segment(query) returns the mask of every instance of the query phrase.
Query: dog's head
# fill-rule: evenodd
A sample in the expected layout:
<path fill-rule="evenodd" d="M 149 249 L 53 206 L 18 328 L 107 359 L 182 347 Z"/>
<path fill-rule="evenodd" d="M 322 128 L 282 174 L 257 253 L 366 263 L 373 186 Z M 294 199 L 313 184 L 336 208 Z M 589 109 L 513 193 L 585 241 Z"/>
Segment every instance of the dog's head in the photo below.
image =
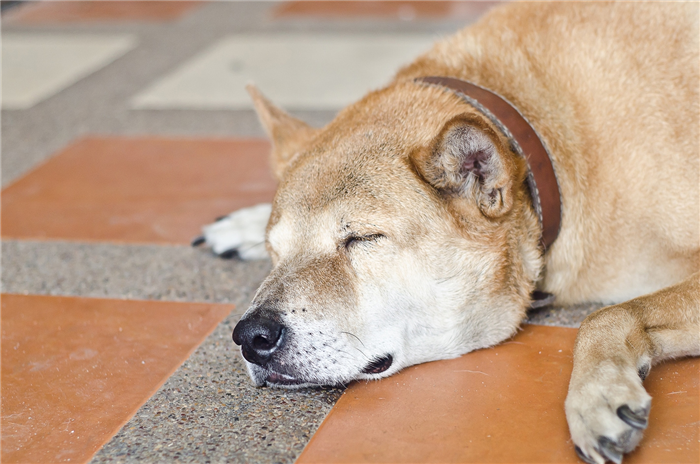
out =
<path fill-rule="evenodd" d="M 240 345 L 254 383 L 285 386 L 342 384 L 354 379 L 374 379 L 390 375 L 409 365 L 452 357 L 500 342 L 514 333 L 522 319 L 541 266 L 539 227 L 525 186 L 526 164 L 509 147 L 507 140 L 489 121 L 455 95 L 436 88 L 405 81 L 373 93 L 343 111 L 325 129 L 313 129 L 280 110 L 251 88 L 257 111 L 273 142 L 273 166 L 280 181 L 267 231 L 267 248 L 275 266 L 258 291 L 249 309 L 234 330 L 234 341 Z"/>

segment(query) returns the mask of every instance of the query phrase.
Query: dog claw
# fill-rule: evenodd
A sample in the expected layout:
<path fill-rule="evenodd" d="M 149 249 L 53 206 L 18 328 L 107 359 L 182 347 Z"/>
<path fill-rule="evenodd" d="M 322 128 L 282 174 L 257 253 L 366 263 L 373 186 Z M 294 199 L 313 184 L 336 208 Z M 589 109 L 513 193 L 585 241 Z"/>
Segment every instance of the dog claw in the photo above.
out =
<path fill-rule="evenodd" d="M 204 236 L 197 236 L 199 237 L 195 237 L 191 242 L 191 246 L 193 247 L 196 247 L 203 244 L 206 240 Z"/>
<path fill-rule="evenodd" d="M 603 436 L 598 439 L 599 446 L 598 451 L 608 460 L 615 462 L 617 464 L 621 464 L 622 460 L 622 454 L 623 450 L 613 441 L 608 438 Z"/>
<path fill-rule="evenodd" d="M 644 417 L 632 411 L 628 405 L 622 405 L 617 410 L 617 416 L 626 423 L 631 426 L 637 429 L 642 430 L 646 428 L 648 424 L 648 420 Z"/>
<path fill-rule="evenodd" d="M 239 255 L 237 249 L 229 249 L 217 255 L 221 258 L 226 259 L 231 259 Z"/>
<path fill-rule="evenodd" d="M 222 215 L 224 216 L 219 216 L 215 218 L 214 222 L 219 222 L 229 217 L 227 216 L 229 215 Z"/>
<path fill-rule="evenodd" d="M 576 445 L 575 446 L 575 451 L 579 458 L 583 461 L 589 464 L 597 464 L 597 463 L 585 454 L 581 449 L 581 448 Z"/>

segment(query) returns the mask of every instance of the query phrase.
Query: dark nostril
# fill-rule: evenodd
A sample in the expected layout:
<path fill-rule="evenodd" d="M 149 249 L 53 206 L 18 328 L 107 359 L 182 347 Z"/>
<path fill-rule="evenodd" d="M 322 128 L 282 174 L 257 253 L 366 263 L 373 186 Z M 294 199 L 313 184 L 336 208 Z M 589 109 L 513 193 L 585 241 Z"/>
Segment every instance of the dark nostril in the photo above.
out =
<path fill-rule="evenodd" d="M 255 364 L 262 365 L 268 362 L 274 351 L 280 348 L 283 342 L 284 326 L 276 321 L 262 316 L 251 316 L 239 321 L 235 328 L 232 335 L 233 341 L 242 348 L 242 353 L 245 359 Z"/>
<path fill-rule="evenodd" d="M 253 338 L 252 345 L 254 349 L 263 350 L 269 350 L 273 348 L 279 338 L 279 334 L 269 337 L 262 335 L 257 336 Z"/>

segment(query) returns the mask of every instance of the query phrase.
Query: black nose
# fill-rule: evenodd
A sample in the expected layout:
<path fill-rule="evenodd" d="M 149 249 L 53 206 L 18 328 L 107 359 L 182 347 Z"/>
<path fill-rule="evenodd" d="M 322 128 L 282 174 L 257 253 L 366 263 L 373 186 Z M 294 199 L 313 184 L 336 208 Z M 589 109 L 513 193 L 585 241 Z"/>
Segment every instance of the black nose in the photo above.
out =
<path fill-rule="evenodd" d="M 285 327 L 281 324 L 271 319 L 260 316 L 252 316 L 240 320 L 234 329 L 232 338 L 234 342 L 242 347 L 242 353 L 245 359 L 250 362 L 261 366 L 265 365 L 270 359 L 273 353 L 282 346 L 284 337 Z"/>

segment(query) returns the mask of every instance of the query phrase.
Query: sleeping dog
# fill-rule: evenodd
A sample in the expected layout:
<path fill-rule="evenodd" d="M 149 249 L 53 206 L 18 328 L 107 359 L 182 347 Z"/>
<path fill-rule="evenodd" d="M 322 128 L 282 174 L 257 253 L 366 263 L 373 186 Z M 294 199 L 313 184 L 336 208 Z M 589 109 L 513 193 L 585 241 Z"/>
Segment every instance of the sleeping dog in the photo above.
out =
<path fill-rule="evenodd" d="M 668 358 L 700 354 L 699 99 L 698 3 L 515 3 L 492 10 L 480 22 L 441 42 L 398 73 L 390 84 L 345 109 L 326 127 L 316 130 L 273 105 L 253 87 L 249 89 L 260 118 L 273 143 L 272 166 L 280 182 L 273 204 L 244 210 L 205 228 L 204 240 L 219 253 L 236 248 L 244 259 L 270 255 L 274 266 L 234 333 L 255 384 L 291 387 L 342 384 L 354 379 L 379 379 L 414 364 L 453 357 L 498 343 L 514 335 L 536 291 L 554 294 L 561 305 L 600 301 L 609 305 L 584 320 L 574 348 L 574 367 L 565 408 L 578 456 L 590 463 L 617 462 L 637 445 L 647 424 L 651 401 L 642 383 L 653 364 Z"/>

